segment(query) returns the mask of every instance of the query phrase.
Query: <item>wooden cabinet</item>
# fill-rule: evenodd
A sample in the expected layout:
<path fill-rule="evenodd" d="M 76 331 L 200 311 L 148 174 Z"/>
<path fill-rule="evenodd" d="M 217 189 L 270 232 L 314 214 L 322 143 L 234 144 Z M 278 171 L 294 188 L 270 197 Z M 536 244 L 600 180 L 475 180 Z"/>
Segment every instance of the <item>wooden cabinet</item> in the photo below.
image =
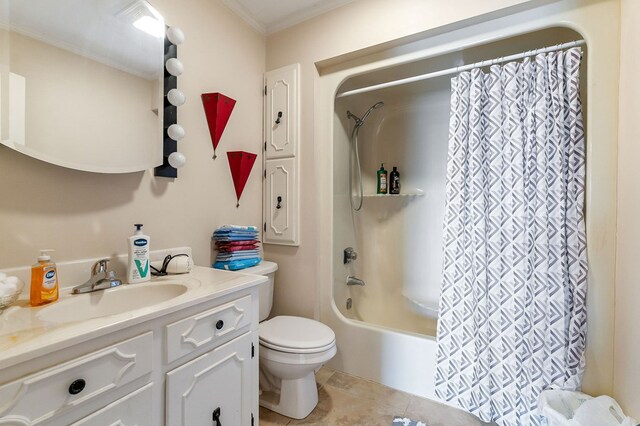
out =
<path fill-rule="evenodd" d="M 253 344 L 250 332 L 245 334 L 175 369 L 167 374 L 166 385 L 166 423 L 170 425 L 207 426 L 216 425 L 216 418 L 223 426 L 244 426 L 251 425 L 252 411 L 251 388 L 253 384 Z"/>
<path fill-rule="evenodd" d="M 265 73 L 265 93 L 264 126 L 265 131 L 264 160 L 265 179 L 263 204 L 264 230 L 263 243 L 296 246 L 300 244 L 299 235 L 299 198 L 300 124 L 299 89 L 300 64 L 294 64 Z"/>
<path fill-rule="evenodd" d="M 26 376 L 4 382 L 2 378 L 12 377 L 10 369 L 0 370 L 0 426 L 52 425 L 97 426 L 111 425 L 132 426 L 179 426 L 216 425 L 213 413 L 219 408 L 219 418 L 223 426 L 257 424 L 258 406 L 258 288 L 253 286 L 212 299 L 180 311 L 170 313 L 54 353 L 17 365 L 18 371 L 29 371 Z"/>

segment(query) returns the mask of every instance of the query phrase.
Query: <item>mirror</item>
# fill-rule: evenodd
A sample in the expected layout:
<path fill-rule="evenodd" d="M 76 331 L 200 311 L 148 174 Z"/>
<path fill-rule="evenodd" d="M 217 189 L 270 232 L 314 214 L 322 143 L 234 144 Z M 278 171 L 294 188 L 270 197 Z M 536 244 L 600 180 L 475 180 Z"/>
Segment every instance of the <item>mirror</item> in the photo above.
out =
<path fill-rule="evenodd" d="M 162 164 L 162 132 L 165 23 L 162 17 L 146 0 L 0 0 L 0 142 L 15 150 L 47 162 L 74 169 L 105 173 L 124 173 L 144 170 Z"/>

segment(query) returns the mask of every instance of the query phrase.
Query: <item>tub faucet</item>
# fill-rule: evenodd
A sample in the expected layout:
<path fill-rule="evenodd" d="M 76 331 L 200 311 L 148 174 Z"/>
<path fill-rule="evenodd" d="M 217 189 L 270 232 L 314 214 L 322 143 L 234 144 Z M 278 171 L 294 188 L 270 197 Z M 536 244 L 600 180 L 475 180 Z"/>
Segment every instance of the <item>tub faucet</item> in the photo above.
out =
<path fill-rule="evenodd" d="M 86 282 L 73 288 L 71 293 L 76 294 L 88 293 L 99 290 L 103 290 L 109 288 L 119 286 L 122 284 L 121 280 L 117 279 L 114 271 L 107 271 L 109 259 L 101 259 L 93 265 L 90 279 Z"/>
<path fill-rule="evenodd" d="M 353 285 L 360 286 L 364 286 L 365 284 L 366 283 L 362 280 L 354 276 L 348 276 L 347 279 L 346 284 L 349 286 L 355 286 Z"/>

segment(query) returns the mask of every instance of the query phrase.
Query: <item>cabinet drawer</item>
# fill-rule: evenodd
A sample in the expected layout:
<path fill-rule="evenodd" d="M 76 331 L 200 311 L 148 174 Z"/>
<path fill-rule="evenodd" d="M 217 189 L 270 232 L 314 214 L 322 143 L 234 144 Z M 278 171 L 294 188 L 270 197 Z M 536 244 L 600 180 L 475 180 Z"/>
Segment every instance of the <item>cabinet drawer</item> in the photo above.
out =
<path fill-rule="evenodd" d="M 149 332 L 65 363 L 25 377 L 0 387 L 0 420 L 18 417 L 25 420 L 26 424 L 38 424 L 53 416 L 101 396 L 114 389 L 150 373 L 152 368 L 152 354 L 153 334 Z"/>
<path fill-rule="evenodd" d="M 149 384 L 144 387 L 123 398 L 112 403 L 100 410 L 71 425 L 72 426 L 92 426 L 101 425 L 124 426 L 152 426 L 151 411 L 152 413 L 152 384 Z"/>
<path fill-rule="evenodd" d="M 238 331 L 250 326 L 252 318 L 251 301 L 251 296 L 246 296 L 214 308 L 205 312 L 189 317 L 166 326 L 166 351 L 167 363 L 170 363 L 200 348 L 216 342 L 228 341 L 227 337 L 238 335 Z"/>

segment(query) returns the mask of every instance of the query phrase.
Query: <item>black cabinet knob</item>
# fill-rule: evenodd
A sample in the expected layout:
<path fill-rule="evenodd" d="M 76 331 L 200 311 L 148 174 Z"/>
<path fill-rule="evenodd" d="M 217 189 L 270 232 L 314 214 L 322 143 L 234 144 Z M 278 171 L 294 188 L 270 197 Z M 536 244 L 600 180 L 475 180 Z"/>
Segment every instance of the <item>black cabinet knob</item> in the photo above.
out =
<path fill-rule="evenodd" d="M 74 381 L 73 381 L 70 386 L 69 385 L 68 391 L 71 395 L 75 395 L 78 394 L 83 391 L 86 385 L 86 383 L 84 379 L 78 379 Z"/>
<path fill-rule="evenodd" d="M 221 329 L 223 328 L 224 324 L 223 320 L 218 320 L 216 324 L 216 329 L 220 330 Z"/>

